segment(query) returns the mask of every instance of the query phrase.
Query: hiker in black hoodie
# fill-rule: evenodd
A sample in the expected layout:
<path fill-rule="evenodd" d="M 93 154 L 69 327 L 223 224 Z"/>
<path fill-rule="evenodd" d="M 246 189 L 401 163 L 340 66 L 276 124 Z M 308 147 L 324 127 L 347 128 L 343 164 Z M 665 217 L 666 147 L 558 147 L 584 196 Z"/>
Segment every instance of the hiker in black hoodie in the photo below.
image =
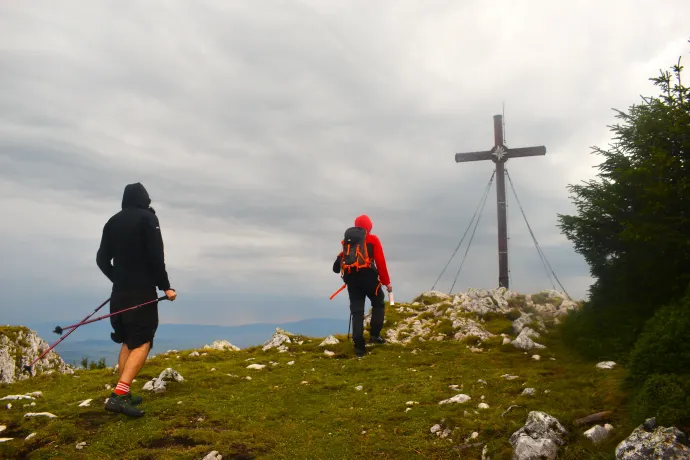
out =
<path fill-rule="evenodd" d="M 158 298 L 156 287 L 165 293 L 169 300 L 175 300 L 176 292 L 170 286 L 165 265 L 164 248 L 158 219 L 150 205 L 151 201 L 147 191 L 140 182 L 125 186 L 122 202 L 122 210 L 109 219 L 103 229 L 101 242 L 97 254 L 97 265 L 107 278 L 113 283 L 110 304 L 111 314 Z M 141 396 L 133 397 L 130 391 L 131 383 L 143 366 L 153 343 L 159 320 L 157 302 L 110 317 L 112 329 L 111 337 L 114 342 L 122 344 L 118 362 L 119 380 L 115 389 L 106 403 L 105 410 L 137 417 L 145 413 L 134 406 L 141 404 Z"/>

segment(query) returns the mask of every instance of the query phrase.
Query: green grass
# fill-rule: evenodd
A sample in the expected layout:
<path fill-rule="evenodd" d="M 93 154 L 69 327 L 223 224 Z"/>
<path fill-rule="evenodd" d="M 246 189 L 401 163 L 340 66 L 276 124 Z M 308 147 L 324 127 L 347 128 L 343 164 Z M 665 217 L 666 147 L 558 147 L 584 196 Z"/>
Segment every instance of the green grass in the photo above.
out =
<path fill-rule="evenodd" d="M 133 385 L 134 393 L 143 395 L 145 416 L 136 420 L 103 411 L 103 403 L 109 392 L 103 385 L 117 383 L 112 369 L 81 370 L 75 375 L 50 375 L 0 387 L 0 396 L 40 391 L 44 394 L 31 409 L 22 407 L 28 401 L 13 401 L 13 409 L 0 408 L 0 424 L 8 427 L 0 436 L 17 438 L 0 445 L 0 458 L 115 458 L 198 459 L 215 449 L 225 458 L 298 458 L 341 459 L 358 458 L 411 459 L 481 458 L 482 447 L 487 444 L 492 460 L 511 458 L 510 435 L 523 426 L 529 410 L 542 410 L 554 416 L 572 433 L 568 445 L 560 450 L 559 459 L 612 459 L 616 444 L 629 435 L 633 427 L 628 421 L 624 395 L 619 389 L 624 369 L 596 370 L 594 363 L 570 354 L 555 337 L 543 336 L 538 340 L 549 348 L 527 353 L 500 344 L 500 337 L 483 344 L 484 352 L 474 353 L 458 342 L 413 342 L 407 346 L 393 345 L 375 346 L 363 360 L 354 359 L 351 343 L 325 347 L 337 354 L 333 357 L 325 356 L 317 338 L 306 338 L 303 345 L 290 344 L 290 353 L 263 352 L 259 346 L 237 352 L 206 351 L 209 356 L 188 358 L 190 350 L 149 360 Z M 604 410 L 613 410 L 614 436 L 596 447 L 580 434 L 588 427 L 574 428 L 573 419 Z M 165 394 L 142 393 L 141 386 L 168 366 L 183 374 L 185 382 L 169 382 Z M 439 405 L 439 401 L 458 394 L 450 385 L 463 385 L 461 392 L 473 398 L 465 404 Z M 430 434 L 430 427 L 442 421 L 455 430 L 448 440 Z M 486 323 L 487 330 L 502 331 L 510 324 L 505 318 L 494 318 Z M 58 419 L 22 418 L 27 411 L 55 413 Z M 535 397 L 520 396 L 525 386 L 538 389 Z M 441 321 L 436 332 L 448 333 L 449 322 Z M 251 363 L 267 364 L 263 370 L 245 369 Z M 80 401 L 93 397 L 91 407 L 77 407 Z M 465 443 L 474 430 L 480 434 L 476 440 Z M 519 379 L 507 381 L 502 374 L 518 375 Z M 88 442 L 84 450 L 75 450 L 76 443 Z M 490 405 L 488 410 L 476 409 L 481 401 Z M 408 413 L 406 401 L 418 401 Z M 27 442 L 23 438 L 34 431 L 38 435 Z M 530 358 L 535 352 L 542 356 L 539 362 Z M 389 320 L 398 313 L 388 307 Z M 519 407 L 501 415 L 511 404 Z M 346 336 L 336 336 L 344 343 Z"/>

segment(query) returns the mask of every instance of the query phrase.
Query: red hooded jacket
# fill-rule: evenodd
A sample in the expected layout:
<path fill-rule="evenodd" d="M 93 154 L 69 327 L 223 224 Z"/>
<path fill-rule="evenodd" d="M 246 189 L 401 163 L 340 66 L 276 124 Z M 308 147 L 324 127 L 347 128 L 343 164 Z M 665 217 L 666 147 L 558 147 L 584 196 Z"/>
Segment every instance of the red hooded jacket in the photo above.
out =
<path fill-rule="evenodd" d="M 373 256 L 375 265 L 379 275 L 379 279 L 382 285 L 386 286 L 390 285 L 390 278 L 388 272 L 383 248 L 379 238 L 371 232 L 373 224 L 370 218 L 365 214 L 356 218 L 354 224 L 357 227 L 365 228 L 367 232 L 366 243 L 371 245 L 373 248 Z M 341 252 L 337 257 L 341 257 L 343 253 Z"/>

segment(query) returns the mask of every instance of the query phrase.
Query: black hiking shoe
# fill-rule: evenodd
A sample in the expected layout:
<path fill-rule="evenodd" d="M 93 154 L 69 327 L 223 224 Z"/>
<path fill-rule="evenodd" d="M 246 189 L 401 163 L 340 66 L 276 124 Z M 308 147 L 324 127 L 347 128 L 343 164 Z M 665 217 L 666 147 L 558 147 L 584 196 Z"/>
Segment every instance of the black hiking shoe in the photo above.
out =
<path fill-rule="evenodd" d="M 134 395 L 130 392 L 126 395 L 124 396 L 129 396 L 131 404 L 135 406 L 140 404 L 144 401 L 143 400 L 142 396 L 137 395 L 137 396 Z"/>
<path fill-rule="evenodd" d="M 386 342 L 387 341 L 383 338 L 379 336 L 372 336 L 369 342 L 373 344 L 385 344 Z"/>
<path fill-rule="evenodd" d="M 365 349 L 361 349 L 355 348 L 355 350 L 356 356 L 361 358 L 361 357 L 365 356 L 366 352 L 366 350 Z"/>
<path fill-rule="evenodd" d="M 130 417 L 140 417 L 144 415 L 144 411 L 140 410 L 133 406 L 131 394 L 130 392 L 125 395 L 118 395 L 112 392 L 105 404 L 105 410 L 117 413 L 121 413 Z"/>

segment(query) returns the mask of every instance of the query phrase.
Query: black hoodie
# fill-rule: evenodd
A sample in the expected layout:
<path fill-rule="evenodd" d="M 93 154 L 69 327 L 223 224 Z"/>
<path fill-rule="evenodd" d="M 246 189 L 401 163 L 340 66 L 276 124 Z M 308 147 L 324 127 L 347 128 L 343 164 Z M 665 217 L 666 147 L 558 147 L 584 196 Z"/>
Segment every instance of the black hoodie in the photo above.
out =
<path fill-rule="evenodd" d="M 122 210 L 110 218 L 103 228 L 101 243 L 97 253 L 97 265 L 101 270 L 113 283 L 113 290 L 117 291 L 142 288 L 157 287 L 161 290 L 171 289 L 165 265 L 163 242 L 158 219 L 150 205 L 151 201 L 147 191 L 142 184 L 137 182 L 126 186 L 123 194 Z"/>

